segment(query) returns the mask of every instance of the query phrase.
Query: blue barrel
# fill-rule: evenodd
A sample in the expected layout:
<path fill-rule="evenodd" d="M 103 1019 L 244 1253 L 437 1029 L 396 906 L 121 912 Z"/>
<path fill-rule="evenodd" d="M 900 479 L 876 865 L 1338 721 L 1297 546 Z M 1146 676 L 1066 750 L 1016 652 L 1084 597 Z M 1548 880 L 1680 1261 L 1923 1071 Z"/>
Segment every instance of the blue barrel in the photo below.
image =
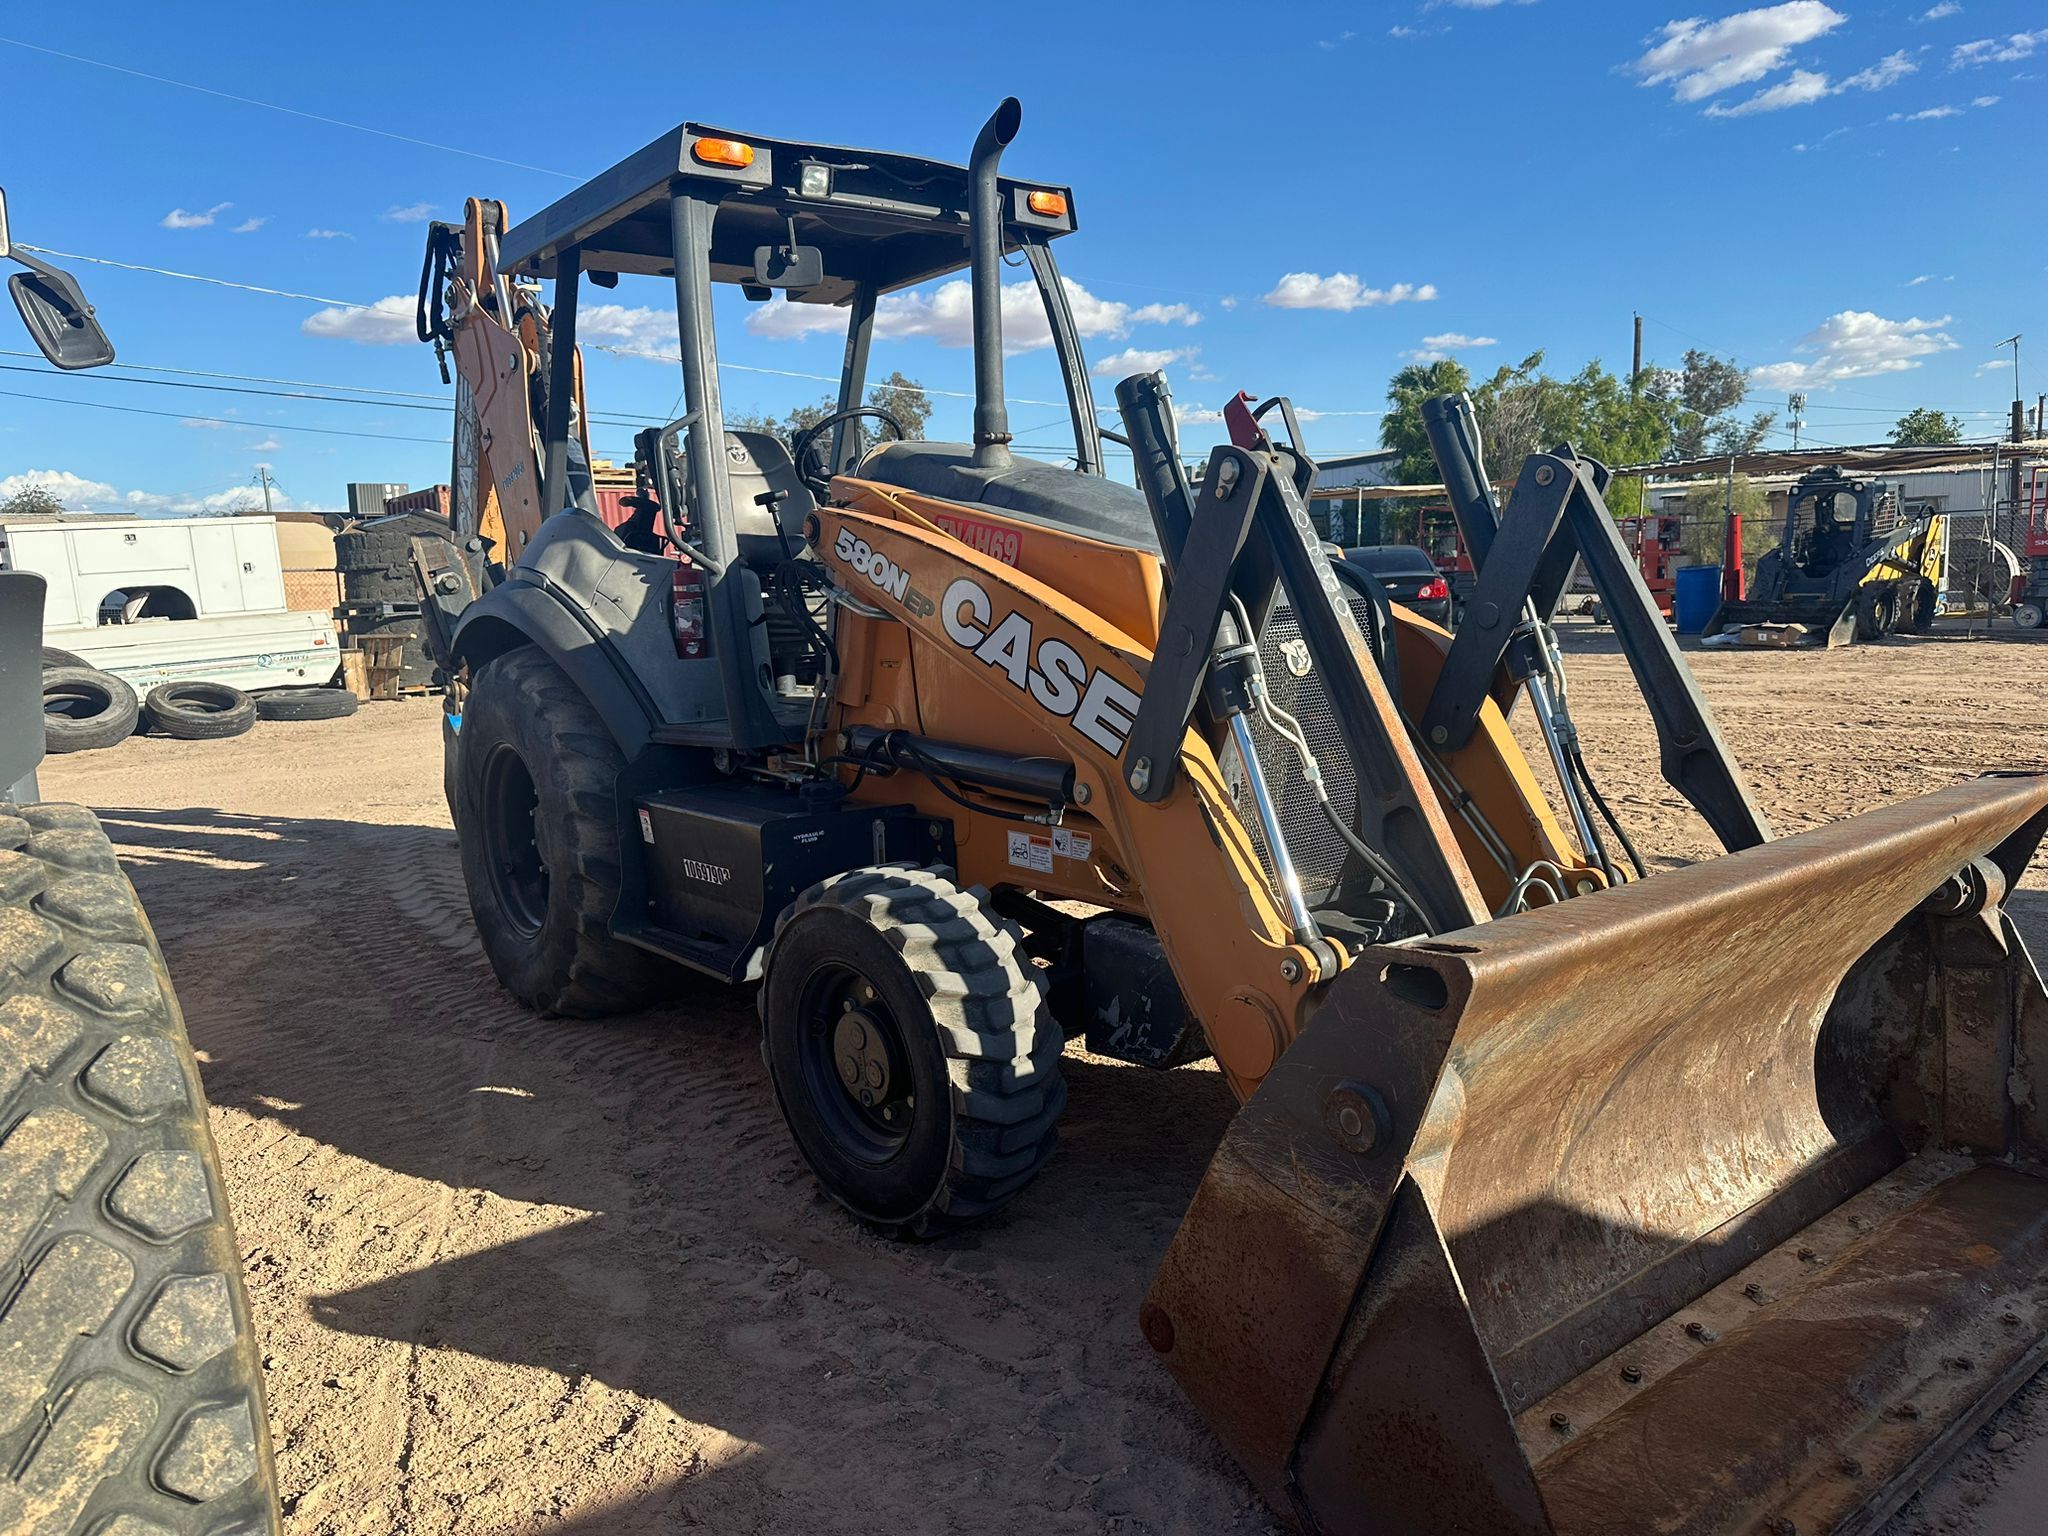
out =
<path fill-rule="evenodd" d="M 1675 572 L 1674 611 L 1677 631 L 1681 634 L 1698 634 L 1702 632 L 1720 604 L 1722 567 L 1718 565 L 1698 565 L 1680 568 Z"/>

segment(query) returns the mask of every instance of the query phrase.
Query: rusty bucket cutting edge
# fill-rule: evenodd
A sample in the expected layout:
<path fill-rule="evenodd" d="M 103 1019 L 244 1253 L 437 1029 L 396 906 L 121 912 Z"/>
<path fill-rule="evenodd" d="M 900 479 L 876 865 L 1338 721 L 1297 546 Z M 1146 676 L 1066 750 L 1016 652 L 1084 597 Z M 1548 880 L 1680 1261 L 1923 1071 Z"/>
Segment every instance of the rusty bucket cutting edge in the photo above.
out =
<path fill-rule="evenodd" d="M 1142 1316 L 1147 1336 L 1266 1499 L 1305 1531 L 1555 1533 L 1860 1531 L 1882 1519 L 2041 1362 L 2048 1325 L 2048 1110 L 2032 1079 L 2048 1065 L 2048 995 L 2001 904 L 2048 824 L 2048 777 L 2000 775 L 1618 889 L 1425 941 L 1366 951 L 1233 1122 L 1156 1277 Z"/>

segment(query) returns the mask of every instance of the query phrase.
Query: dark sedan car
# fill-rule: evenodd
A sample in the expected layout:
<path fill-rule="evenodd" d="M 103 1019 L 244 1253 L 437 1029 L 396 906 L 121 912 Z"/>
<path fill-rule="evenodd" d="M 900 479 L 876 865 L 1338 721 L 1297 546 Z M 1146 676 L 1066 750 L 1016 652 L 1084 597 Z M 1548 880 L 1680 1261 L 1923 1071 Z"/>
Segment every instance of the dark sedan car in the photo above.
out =
<path fill-rule="evenodd" d="M 1423 550 L 1414 545 L 1377 545 L 1351 548 L 1343 551 L 1345 561 L 1377 578 L 1390 602 L 1402 605 L 1418 615 L 1447 628 L 1451 625 L 1452 600 L 1448 584 Z"/>

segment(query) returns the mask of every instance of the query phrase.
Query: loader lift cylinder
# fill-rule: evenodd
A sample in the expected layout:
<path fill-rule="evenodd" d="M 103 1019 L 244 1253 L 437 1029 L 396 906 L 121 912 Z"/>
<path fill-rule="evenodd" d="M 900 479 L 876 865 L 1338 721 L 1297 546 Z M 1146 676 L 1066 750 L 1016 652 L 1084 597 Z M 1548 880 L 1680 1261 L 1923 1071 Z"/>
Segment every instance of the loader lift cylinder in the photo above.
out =
<path fill-rule="evenodd" d="M 1485 470 L 1476 418 L 1469 395 L 1425 400 L 1423 410 L 1425 428 L 1475 569 L 1484 571 L 1500 525 L 1500 514 Z M 1532 706 L 1580 847 L 1613 885 L 1619 878 L 1593 825 L 1590 808 L 1572 767 L 1577 734 L 1562 706 L 1556 659 L 1533 597 L 1521 604 L 1523 624 L 1531 629 L 1533 666 L 1525 680 Z"/>

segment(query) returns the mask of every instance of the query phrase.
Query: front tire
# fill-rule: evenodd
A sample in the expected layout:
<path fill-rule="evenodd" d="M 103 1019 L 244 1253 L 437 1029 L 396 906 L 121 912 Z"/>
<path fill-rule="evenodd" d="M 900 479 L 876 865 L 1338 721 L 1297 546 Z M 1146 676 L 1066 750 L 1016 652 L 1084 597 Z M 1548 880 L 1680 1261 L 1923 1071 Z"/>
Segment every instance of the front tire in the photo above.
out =
<path fill-rule="evenodd" d="M 624 865 L 616 793 L 624 758 L 596 711 L 563 672 L 539 649 L 525 645 L 492 659 L 478 671 L 465 708 L 456 763 L 460 807 L 456 819 L 463 871 L 479 938 L 499 980 L 518 1000 L 547 1015 L 597 1017 L 629 1011 L 652 1000 L 661 974 L 654 956 L 611 937 L 610 923 L 619 901 Z"/>
<path fill-rule="evenodd" d="M 986 1216 L 1012 1199 L 1051 1158 L 1066 1090 L 1058 1068 L 1063 1043 L 1017 929 L 937 869 L 890 867 L 857 870 L 813 886 L 784 915 L 767 959 L 760 998 L 764 1054 L 782 1111 L 802 1154 L 827 1193 L 862 1220 L 897 1236 L 925 1237 Z"/>

